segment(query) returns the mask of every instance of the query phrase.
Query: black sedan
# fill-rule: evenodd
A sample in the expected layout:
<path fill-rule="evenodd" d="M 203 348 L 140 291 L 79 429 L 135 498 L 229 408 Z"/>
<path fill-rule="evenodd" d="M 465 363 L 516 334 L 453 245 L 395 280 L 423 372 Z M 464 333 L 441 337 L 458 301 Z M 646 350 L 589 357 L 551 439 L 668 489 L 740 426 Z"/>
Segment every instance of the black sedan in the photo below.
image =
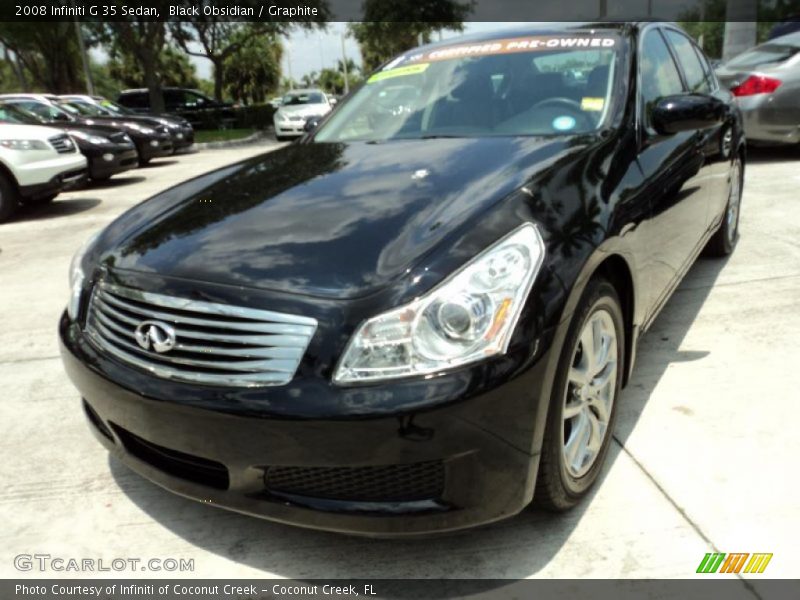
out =
<path fill-rule="evenodd" d="M 137 153 L 134 143 L 126 133 L 107 127 L 83 125 L 79 123 L 69 122 L 58 125 L 71 136 L 81 152 L 87 159 L 89 177 L 94 181 L 105 181 L 113 175 L 137 167 Z M 0 121 L 12 123 L 32 125 L 46 125 L 47 121 L 35 114 L 28 111 L 11 101 L 0 100 Z"/>
<path fill-rule="evenodd" d="M 0 96 L 0 100 L 12 103 L 44 119 L 46 123 L 54 127 L 67 128 L 71 126 L 100 126 L 112 128 L 119 132 L 126 133 L 134 143 L 137 151 L 139 167 L 149 163 L 152 159 L 171 155 L 174 151 L 171 137 L 167 128 L 163 126 L 152 126 L 123 119 L 107 120 L 102 121 L 81 115 L 78 110 L 65 106 L 61 106 L 36 94 L 24 95 L 9 95 Z"/>
<path fill-rule="evenodd" d="M 167 116 L 151 114 L 138 114 L 116 103 L 101 97 L 81 95 L 56 96 L 54 102 L 60 105 L 69 107 L 77 111 L 83 116 L 100 122 L 124 120 L 143 124 L 149 127 L 165 126 L 171 136 L 174 152 L 191 147 L 194 142 L 194 129 L 187 119 L 171 115 Z"/>
<path fill-rule="evenodd" d="M 586 495 L 600 472 L 608 450 L 622 387 L 628 382 L 638 342 L 703 248 L 713 255 L 728 255 L 737 242 L 745 153 L 740 114 L 695 43 L 674 26 L 650 22 L 517 30 L 457 39 L 408 51 L 371 76 L 314 131 L 292 145 L 203 175 L 143 202 L 108 226 L 76 255 L 70 273 L 72 296 L 59 325 L 63 359 L 96 437 L 131 468 L 172 491 L 222 507 L 305 527 L 380 536 L 404 536 L 464 528 L 515 515 L 533 500 L 554 510 L 568 510 Z"/>

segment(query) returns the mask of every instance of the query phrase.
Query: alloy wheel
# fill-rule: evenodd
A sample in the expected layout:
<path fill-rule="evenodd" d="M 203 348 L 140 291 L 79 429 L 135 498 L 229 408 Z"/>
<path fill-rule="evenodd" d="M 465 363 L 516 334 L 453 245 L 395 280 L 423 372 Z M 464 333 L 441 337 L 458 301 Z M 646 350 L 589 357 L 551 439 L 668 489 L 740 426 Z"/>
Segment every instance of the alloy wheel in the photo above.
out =
<path fill-rule="evenodd" d="M 579 478 L 587 473 L 595 463 L 609 429 L 609 424 L 617 387 L 618 366 L 617 362 L 618 352 L 616 331 L 612 315 L 606 309 L 599 309 L 591 315 L 584 325 L 573 354 L 562 414 L 563 422 L 562 452 L 564 465 L 572 477 Z"/>

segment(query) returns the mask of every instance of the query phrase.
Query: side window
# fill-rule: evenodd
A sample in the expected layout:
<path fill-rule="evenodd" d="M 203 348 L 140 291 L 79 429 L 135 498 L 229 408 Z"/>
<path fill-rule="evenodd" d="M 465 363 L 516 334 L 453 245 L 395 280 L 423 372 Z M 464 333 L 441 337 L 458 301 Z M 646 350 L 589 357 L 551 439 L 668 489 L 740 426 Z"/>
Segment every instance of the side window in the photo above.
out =
<path fill-rule="evenodd" d="M 645 35 L 642 41 L 640 63 L 641 106 L 644 124 L 648 129 L 652 129 L 651 125 L 650 114 L 655 103 L 662 97 L 684 93 L 683 85 L 679 72 L 665 41 L 657 30 L 650 30 Z"/>
<path fill-rule="evenodd" d="M 711 90 L 705 69 L 703 67 L 694 48 L 694 44 L 684 35 L 675 31 L 667 30 L 666 35 L 675 50 L 678 60 L 682 67 L 690 91 L 698 93 L 709 93 Z"/>
<path fill-rule="evenodd" d="M 163 92 L 164 98 L 165 106 L 173 108 L 180 107 L 184 107 L 185 101 L 184 94 L 179 90 L 166 90 Z"/>
<path fill-rule="evenodd" d="M 710 90 L 713 91 L 718 88 L 718 83 L 714 72 L 706 57 L 703 53 L 697 46 L 693 46 L 693 47 L 704 70 Z"/>

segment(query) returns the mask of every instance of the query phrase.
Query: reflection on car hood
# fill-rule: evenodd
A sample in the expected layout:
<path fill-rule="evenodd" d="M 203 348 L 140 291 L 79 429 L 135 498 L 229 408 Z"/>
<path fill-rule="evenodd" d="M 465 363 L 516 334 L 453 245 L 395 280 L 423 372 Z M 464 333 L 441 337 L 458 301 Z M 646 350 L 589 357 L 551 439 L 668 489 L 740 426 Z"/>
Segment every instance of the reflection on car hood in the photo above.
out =
<path fill-rule="evenodd" d="M 585 138 L 563 136 L 558 138 L 510 138 L 402 140 L 383 143 L 311 143 L 290 145 L 184 183 L 127 212 L 108 228 L 99 249 L 106 266 L 196 280 L 338 298 L 369 295 L 402 275 L 457 228 L 466 225 L 553 162 L 585 147 Z"/>

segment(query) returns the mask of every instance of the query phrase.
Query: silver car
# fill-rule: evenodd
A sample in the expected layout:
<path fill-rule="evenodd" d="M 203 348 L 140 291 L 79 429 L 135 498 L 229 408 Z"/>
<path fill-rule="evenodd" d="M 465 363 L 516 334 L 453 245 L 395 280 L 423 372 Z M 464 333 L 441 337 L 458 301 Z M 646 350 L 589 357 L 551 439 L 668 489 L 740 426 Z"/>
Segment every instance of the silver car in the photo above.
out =
<path fill-rule="evenodd" d="M 776 38 L 753 48 L 735 57 L 717 69 L 716 73 L 721 84 L 729 88 L 734 95 L 743 113 L 745 131 L 748 142 L 767 144 L 800 144 L 800 31 Z"/>

